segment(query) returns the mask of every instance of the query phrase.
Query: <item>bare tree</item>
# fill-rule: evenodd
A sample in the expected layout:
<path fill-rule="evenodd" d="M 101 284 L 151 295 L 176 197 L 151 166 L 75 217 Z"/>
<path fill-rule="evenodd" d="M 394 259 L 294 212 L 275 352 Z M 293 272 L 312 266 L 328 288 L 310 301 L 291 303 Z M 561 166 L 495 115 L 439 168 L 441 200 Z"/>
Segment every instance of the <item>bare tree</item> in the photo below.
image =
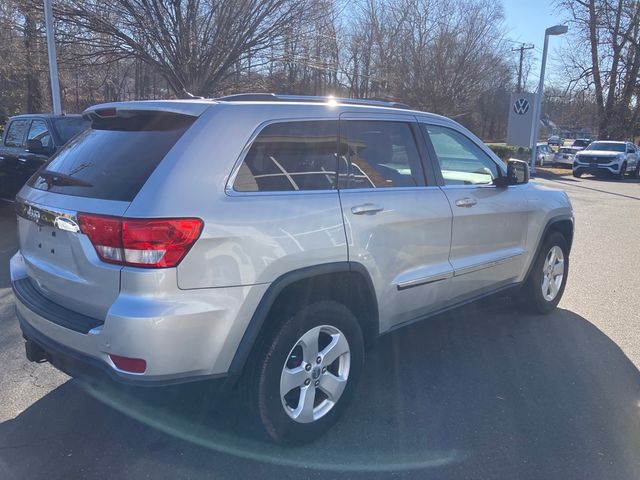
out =
<path fill-rule="evenodd" d="M 237 66 L 245 59 L 267 48 L 297 18 L 305 15 L 306 0 L 116 0 L 107 3 L 100 0 L 63 0 L 57 4 L 56 15 L 69 25 L 78 27 L 84 34 L 81 43 L 90 46 L 94 55 L 117 55 L 136 58 L 151 66 L 163 76 L 178 96 L 187 97 L 192 94 L 208 95 L 216 91 L 220 83 L 233 74 Z M 76 33 L 73 41 L 79 43 Z"/>
<path fill-rule="evenodd" d="M 593 90 L 598 113 L 599 137 L 608 138 L 614 135 L 630 135 L 638 118 L 637 106 L 633 107 L 638 98 L 638 75 L 640 67 L 640 2 L 632 0 L 563 0 L 558 3 L 567 13 L 574 32 L 571 52 L 566 57 L 567 70 L 571 79 L 570 87 L 577 90 Z"/>

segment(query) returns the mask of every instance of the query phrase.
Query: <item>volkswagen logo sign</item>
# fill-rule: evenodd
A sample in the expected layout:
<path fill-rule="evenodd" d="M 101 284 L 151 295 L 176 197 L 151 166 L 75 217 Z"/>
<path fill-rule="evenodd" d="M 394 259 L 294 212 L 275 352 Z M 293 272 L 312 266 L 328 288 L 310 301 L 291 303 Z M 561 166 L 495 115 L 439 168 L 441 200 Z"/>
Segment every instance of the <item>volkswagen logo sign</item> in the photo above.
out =
<path fill-rule="evenodd" d="M 527 113 L 530 107 L 530 104 L 528 100 L 524 98 L 519 98 L 514 102 L 513 109 L 515 113 L 519 115 L 523 115 Z"/>

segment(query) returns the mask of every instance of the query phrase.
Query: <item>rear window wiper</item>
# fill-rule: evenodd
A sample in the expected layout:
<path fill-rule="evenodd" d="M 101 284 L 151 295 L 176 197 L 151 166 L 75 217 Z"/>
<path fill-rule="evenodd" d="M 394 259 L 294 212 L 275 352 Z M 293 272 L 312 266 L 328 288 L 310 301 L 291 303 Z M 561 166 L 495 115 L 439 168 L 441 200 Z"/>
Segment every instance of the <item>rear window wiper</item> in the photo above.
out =
<path fill-rule="evenodd" d="M 47 170 L 43 170 L 38 173 L 39 176 L 44 177 L 44 181 L 51 186 L 74 186 L 89 187 L 93 187 L 93 184 L 83 180 L 76 178 L 72 176 L 51 171 Z"/>

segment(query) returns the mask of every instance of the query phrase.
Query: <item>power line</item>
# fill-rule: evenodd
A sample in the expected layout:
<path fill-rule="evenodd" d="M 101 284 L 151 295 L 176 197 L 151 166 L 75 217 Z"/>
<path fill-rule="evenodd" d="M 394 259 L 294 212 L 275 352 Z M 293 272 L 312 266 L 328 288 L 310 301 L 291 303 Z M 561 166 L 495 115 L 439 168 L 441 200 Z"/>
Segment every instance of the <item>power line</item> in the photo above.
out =
<path fill-rule="evenodd" d="M 522 92 L 522 73 L 523 65 L 524 51 L 527 50 L 534 49 L 535 45 L 531 44 L 521 43 L 520 47 L 516 48 L 512 48 L 512 51 L 520 51 L 519 59 L 518 78 L 517 88 L 517 92 Z"/>

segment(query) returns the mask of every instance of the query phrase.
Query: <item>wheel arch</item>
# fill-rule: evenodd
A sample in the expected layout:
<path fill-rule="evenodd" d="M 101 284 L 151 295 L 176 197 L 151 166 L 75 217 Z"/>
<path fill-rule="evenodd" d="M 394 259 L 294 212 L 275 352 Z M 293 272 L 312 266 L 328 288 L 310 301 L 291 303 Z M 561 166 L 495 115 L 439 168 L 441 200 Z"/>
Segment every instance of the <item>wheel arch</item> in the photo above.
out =
<path fill-rule="evenodd" d="M 240 375 L 255 345 L 272 323 L 269 317 L 280 307 L 287 305 L 300 306 L 313 299 L 334 299 L 346 305 L 358 319 L 361 326 L 366 346 L 370 346 L 375 340 L 379 333 L 378 305 L 374 287 L 369 273 L 361 263 L 344 261 L 317 265 L 291 271 L 277 278 L 269 287 L 260 301 L 245 331 L 229 367 L 229 375 Z"/>
<path fill-rule="evenodd" d="M 553 232 L 557 232 L 563 235 L 567 242 L 570 253 L 574 235 L 574 221 L 572 215 L 559 215 L 548 220 L 538 240 L 535 253 L 531 258 L 526 274 L 524 278 L 528 279 L 536 259 L 540 253 L 543 244 L 548 235 Z"/>

